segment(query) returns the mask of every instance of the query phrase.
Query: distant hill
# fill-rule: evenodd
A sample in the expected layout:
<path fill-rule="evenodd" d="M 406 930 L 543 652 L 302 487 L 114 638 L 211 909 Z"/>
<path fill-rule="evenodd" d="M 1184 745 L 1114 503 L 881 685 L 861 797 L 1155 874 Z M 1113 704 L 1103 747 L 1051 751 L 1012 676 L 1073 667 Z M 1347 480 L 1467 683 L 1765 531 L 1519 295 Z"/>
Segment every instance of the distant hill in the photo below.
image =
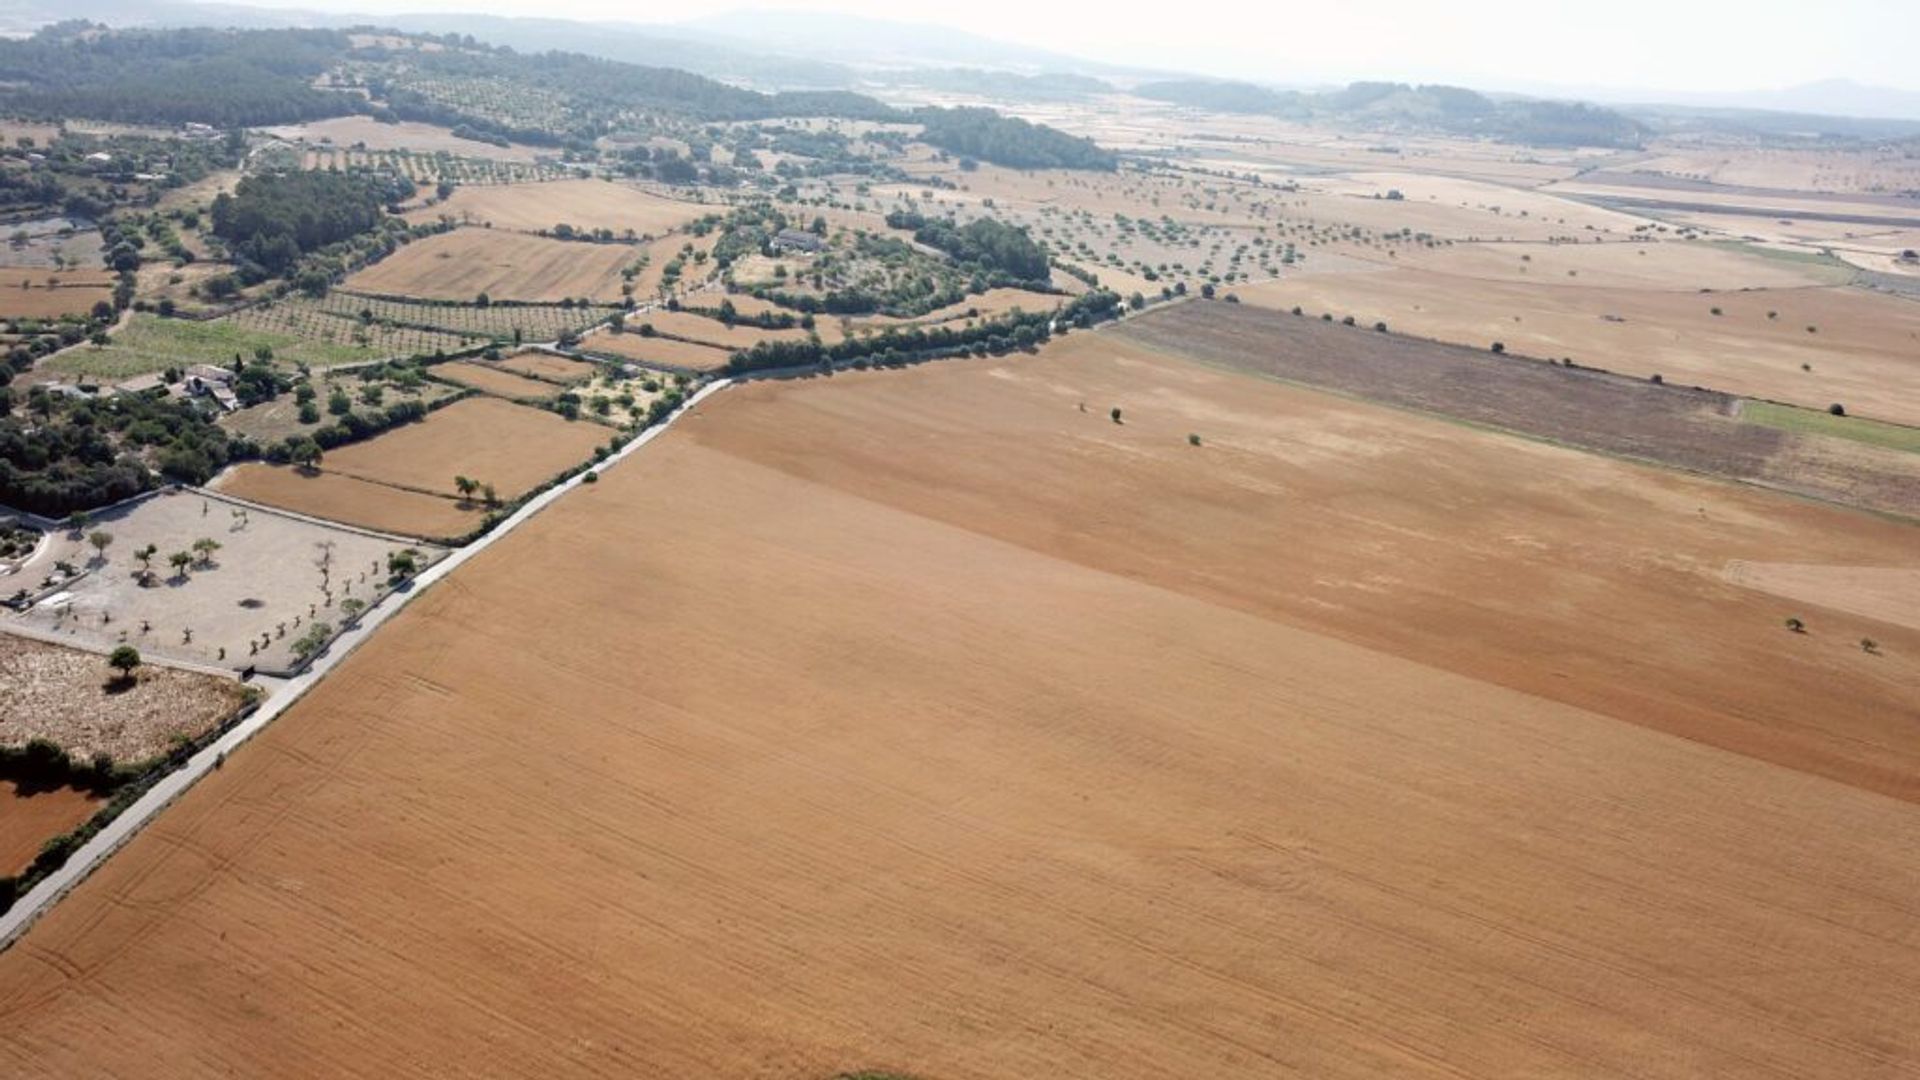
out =
<path fill-rule="evenodd" d="M 939 68 L 911 70 L 869 77 L 889 84 L 1018 101 L 1057 101 L 1082 99 L 1092 95 L 1114 92 L 1115 87 L 1105 81 L 1085 75 L 1051 72 L 1030 75 L 974 68 Z"/>
<path fill-rule="evenodd" d="M 1920 121 L 1920 92 L 1865 85 L 1848 79 L 1829 79 L 1786 88 L 1728 93 L 1687 93 L 1658 95 L 1659 103 L 1723 109 L 1762 110 L 1803 115 Z"/>
<path fill-rule="evenodd" d="M 1137 96 L 1210 111 L 1248 114 L 1281 115 L 1304 109 L 1304 96 L 1296 92 L 1282 92 L 1243 82 L 1189 79 L 1157 81 L 1139 85 L 1133 91 Z"/>
<path fill-rule="evenodd" d="M 1638 146 L 1650 131 L 1644 124 L 1620 112 L 1585 104 L 1526 99 L 1497 101 L 1470 89 L 1440 85 L 1415 86 L 1390 82 L 1356 82 L 1344 88 L 1321 93 L 1281 91 L 1246 83 L 1202 80 L 1175 80 L 1141 84 L 1133 92 L 1142 97 L 1213 111 L 1361 123 L 1389 129 L 1403 128 L 1489 136 L 1540 145 Z"/>
<path fill-rule="evenodd" d="M 663 26 L 662 32 L 695 40 L 772 54 L 883 68 L 949 67 L 954 66 L 1094 74 L 1118 74 L 1128 70 L 1063 53 L 1010 43 L 946 27 L 821 12 L 739 10 Z"/>
<path fill-rule="evenodd" d="M 559 51 L 648 66 L 675 68 L 717 79 L 772 89 L 841 89 L 854 87 L 860 79 L 850 68 L 833 62 L 767 55 L 672 35 L 660 27 L 539 18 L 521 18 L 479 14 L 406 14 L 379 16 L 174 0 L 28 0 L 0 17 L 0 27 L 26 32 L 64 19 L 83 18 L 117 27 L 213 27 L 246 29 L 331 28 L 377 25 L 412 33 L 469 35 L 487 45 L 510 47 L 521 52 Z"/>

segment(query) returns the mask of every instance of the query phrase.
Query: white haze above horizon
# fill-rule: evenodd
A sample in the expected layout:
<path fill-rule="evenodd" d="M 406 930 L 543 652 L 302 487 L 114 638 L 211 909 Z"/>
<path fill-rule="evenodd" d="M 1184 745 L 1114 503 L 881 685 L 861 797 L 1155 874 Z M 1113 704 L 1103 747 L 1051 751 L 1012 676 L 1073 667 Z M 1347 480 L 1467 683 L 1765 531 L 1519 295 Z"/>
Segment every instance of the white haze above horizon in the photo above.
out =
<path fill-rule="evenodd" d="M 1362 78 L 1452 82 L 1484 89 L 1564 89 L 1703 93 L 1769 90 L 1834 79 L 1920 92 L 1920 69 L 1910 50 L 1920 39 L 1920 0 L 1617 0 L 1574 4 L 1556 0 L 1363 0 L 1324 0 L 1317 4 L 1228 0 L 1192 8 L 1168 3 L 988 0 L 942 5 L 873 0 L 678 0 L 670 6 L 605 0 L 237 0 L 267 6 L 378 14 L 464 12 L 673 26 L 680 22 L 744 9 L 819 12 L 954 27 L 987 37 L 1116 64 L 1292 84 L 1338 83 Z"/>

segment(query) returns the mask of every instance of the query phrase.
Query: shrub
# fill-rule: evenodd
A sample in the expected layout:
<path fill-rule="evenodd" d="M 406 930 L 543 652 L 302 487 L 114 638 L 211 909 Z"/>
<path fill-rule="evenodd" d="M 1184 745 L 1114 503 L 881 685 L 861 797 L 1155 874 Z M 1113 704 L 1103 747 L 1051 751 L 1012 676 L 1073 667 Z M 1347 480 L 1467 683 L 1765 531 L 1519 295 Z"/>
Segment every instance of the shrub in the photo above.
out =
<path fill-rule="evenodd" d="M 1491 351 L 1495 354 L 1504 354 L 1506 348 L 1503 342 L 1492 342 Z"/>
<path fill-rule="evenodd" d="M 1121 425 L 1123 413 L 1121 407 L 1113 407 L 1110 411 L 1110 418 L 1113 423 Z"/>
<path fill-rule="evenodd" d="M 122 645 L 115 648 L 108 657 L 108 665 L 118 671 L 122 680 L 131 678 L 133 671 L 143 663 L 142 658 L 137 649 L 130 645 Z"/>
<path fill-rule="evenodd" d="M 1805 624 L 1803 620 L 1797 617 L 1789 617 L 1784 620 L 1784 625 L 1790 632 L 1797 633 L 1805 633 Z"/>
<path fill-rule="evenodd" d="M 1829 406 L 1827 411 L 1831 415 L 1838 417 L 1842 417 L 1846 416 L 1846 411 L 1843 405 L 1839 403 L 1834 403 Z"/>
<path fill-rule="evenodd" d="M 1188 436 L 1189 445 L 1197 447 L 1202 445 L 1201 437 L 1196 433 L 1190 433 Z"/>

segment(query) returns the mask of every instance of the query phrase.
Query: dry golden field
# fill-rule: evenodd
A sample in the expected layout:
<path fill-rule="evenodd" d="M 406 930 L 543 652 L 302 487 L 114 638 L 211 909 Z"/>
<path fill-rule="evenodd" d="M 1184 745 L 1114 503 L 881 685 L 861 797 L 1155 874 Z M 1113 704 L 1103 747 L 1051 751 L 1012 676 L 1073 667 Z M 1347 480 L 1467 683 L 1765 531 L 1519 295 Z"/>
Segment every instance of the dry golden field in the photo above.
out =
<path fill-rule="evenodd" d="M 0 268 L 0 317 L 49 319 L 68 314 L 87 314 L 97 303 L 112 300 L 113 274 L 103 270 L 53 270 L 39 267 Z"/>
<path fill-rule="evenodd" d="M 418 122 L 380 123 L 368 117 L 350 116 L 264 130 L 277 138 L 319 145 L 329 145 L 343 149 L 359 146 L 371 151 L 406 150 L 430 154 L 442 151 L 463 157 L 531 164 L 539 152 L 533 147 L 521 145 L 502 147 L 489 143 L 457 137 L 447 128 Z"/>
<path fill-rule="evenodd" d="M 1913 742 L 1920 631 L 1734 584 L 1725 567 L 1787 561 L 1920 574 L 1913 527 L 1191 366 L 1091 332 L 1025 357 L 733 388 L 647 449 L 497 543 L 408 608 L 275 725 L 203 782 L 0 957 L 0 1064 L 14 1073 L 273 1076 L 417 1073 L 822 1078 L 865 1067 L 951 1080 L 1036 1076 L 1895 1076 L 1919 1063 L 1920 748 Z"/>
<path fill-rule="evenodd" d="M 589 352 L 649 363 L 698 371 L 714 371 L 726 366 L 731 355 L 730 349 L 629 332 L 622 333 L 598 332 L 583 339 L 581 347 Z"/>
<path fill-rule="evenodd" d="M 573 383 L 591 377 L 595 369 L 592 364 L 535 350 L 526 350 L 505 357 L 496 364 L 500 368 L 536 379 Z"/>
<path fill-rule="evenodd" d="M 1304 275 L 1233 290 L 1244 302 L 1284 309 L 1299 305 L 1309 315 L 1353 316 L 1364 325 L 1384 320 L 1394 331 L 1489 348 L 1497 340 L 1517 354 L 1556 359 L 1571 356 L 1580 364 L 1820 408 L 1838 402 L 1854 413 L 1906 424 L 1920 424 L 1920 301 L 1852 288 L 1815 287 L 1710 293 L 1472 280 L 1432 271 L 1403 268 L 1377 273 Z"/>
<path fill-rule="evenodd" d="M 85 821 L 101 807 L 105 800 L 71 787 L 23 791 L 15 781 L 0 781 L 0 876 L 16 875 L 28 867 L 47 840 L 70 831 Z"/>
<path fill-rule="evenodd" d="M 620 300 L 621 271 L 635 260 L 638 251 L 630 246 L 554 240 L 496 229 L 462 228 L 409 243 L 383 260 L 351 275 L 345 283 L 348 289 L 380 295 L 471 302 L 482 292 L 494 300 L 553 303 L 569 298 L 608 302 Z"/>
<path fill-rule="evenodd" d="M 509 399 L 544 399 L 560 393 L 560 387 L 537 380 L 523 377 L 502 369 L 493 362 L 462 362 L 438 365 L 433 372 L 439 377 Z"/>
<path fill-rule="evenodd" d="M 404 536 L 428 538 L 459 538 L 481 525 L 484 508 L 429 493 L 402 489 L 331 472 L 307 472 L 296 468 L 254 462 L 234 466 L 221 475 L 213 485 L 218 490 L 243 499 L 349 525 Z"/>
<path fill-rule="evenodd" d="M 608 437 L 605 429 L 590 423 L 569 421 L 554 413 L 489 397 L 475 397 L 435 410 L 422 421 L 394 428 L 373 438 L 327 452 L 320 466 L 323 471 L 394 487 L 452 497 L 456 494 L 454 478 L 463 475 L 493 485 L 502 499 L 515 498 L 589 456 Z"/>
<path fill-rule="evenodd" d="M 534 183 L 458 187 L 446 201 L 413 210 L 406 215 L 410 221 L 436 221 L 443 217 L 519 232 L 550 230 L 563 223 L 577 230 L 610 229 L 617 235 L 659 236 L 716 210 L 713 206 L 670 199 L 627 185 L 592 178 Z"/>

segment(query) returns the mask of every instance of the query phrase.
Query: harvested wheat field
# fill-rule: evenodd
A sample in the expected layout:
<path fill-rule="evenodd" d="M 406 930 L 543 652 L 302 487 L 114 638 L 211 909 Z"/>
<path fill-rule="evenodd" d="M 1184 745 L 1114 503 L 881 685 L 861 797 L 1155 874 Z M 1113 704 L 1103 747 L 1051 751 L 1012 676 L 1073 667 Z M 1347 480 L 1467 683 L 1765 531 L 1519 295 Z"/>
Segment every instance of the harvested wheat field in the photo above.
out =
<path fill-rule="evenodd" d="M 584 338 L 579 346 L 587 351 L 651 364 L 702 372 L 719 370 L 727 365 L 733 352 L 729 349 L 631 332 L 621 333 L 599 332 Z"/>
<path fill-rule="evenodd" d="M 1723 580 L 1729 559 L 1912 566 L 1914 532 L 1888 522 L 1189 366 L 1087 333 L 1031 357 L 738 387 L 486 551 L 419 600 L 0 956 L 0 1066 L 34 1074 L 690 1076 L 812 1078 L 875 1067 L 928 1077 L 1857 1076 L 1908 1073 L 1919 1061 L 1920 748 L 1912 741 L 1920 633 L 1802 604 L 1809 634 L 1785 633 L 1780 601 Z M 1870 626 L 1884 655 L 1851 644 Z"/>
<path fill-rule="evenodd" d="M 497 367 L 538 380 L 550 380 L 566 383 L 576 383 L 592 377 L 598 367 L 594 364 L 535 350 L 524 350 L 507 356 L 495 363 Z"/>
<path fill-rule="evenodd" d="M 455 362 L 438 366 L 433 370 L 436 376 L 506 398 L 538 400 L 552 397 L 560 392 L 560 387 L 502 370 L 493 362 Z"/>
<path fill-rule="evenodd" d="M 554 303 L 570 298 L 608 302 L 620 299 L 621 270 L 636 259 L 636 249 L 623 245 L 562 241 L 497 230 L 466 228 L 432 236 L 405 245 L 386 258 L 348 277 L 346 288 L 375 295 L 471 302 L 484 292 L 491 300 Z"/>
<path fill-rule="evenodd" d="M 456 136 L 447 128 L 418 122 L 383 123 L 368 117 L 351 116 L 264 129 L 269 134 L 277 138 L 342 148 L 357 147 L 372 151 L 407 150 L 425 154 L 446 153 L 462 157 L 525 163 L 534 162 L 539 151 L 533 147 L 518 144 L 507 147 Z"/>
<path fill-rule="evenodd" d="M 456 476 L 466 476 L 492 485 L 502 499 L 513 499 L 586 459 L 608 439 L 608 430 L 592 423 L 569 421 L 551 412 L 490 397 L 473 397 L 436 410 L 424 420 L 395 428 L 366 441 L 328 451 L 320 465 L 322 471 L 420 492 L 454 497 Z"/>
<path fill-rule="evenodd" d="M 458 187 L 446 201 L 411 211 L 406 216 L 412 222 L 432 222 L 447 216 L 457 221 L 491 225 L 496 229 L 526 232 L 553 230 L 557 225 L 566 225 L 577 231 L 610 230 L 616 235 L 659 236 L 717 210 L 714 206 L 665 198 L 632 186 L 598 179 L 574 179 L 548 182 Z"/>
<path fill-rule="evenodd" d="M 225 471 L 212 486 L 219 491 L 243 499 L 327 520 L 407 537 L 456 538 L 467 536 L 482 523 L 483 509 L 445 497 L 397 488 L 328 472 L 306 472 L 293 467 L 244 462 Z"/>
<path fill-rule="evenodd" d="M 89 313 L 96 303 L 112 300 L 113 276 L 102 270 L 71 270 L 59 271 L 36 267 L 0 268 L 0 318 L 56 318 L 62 315 Z"/>

